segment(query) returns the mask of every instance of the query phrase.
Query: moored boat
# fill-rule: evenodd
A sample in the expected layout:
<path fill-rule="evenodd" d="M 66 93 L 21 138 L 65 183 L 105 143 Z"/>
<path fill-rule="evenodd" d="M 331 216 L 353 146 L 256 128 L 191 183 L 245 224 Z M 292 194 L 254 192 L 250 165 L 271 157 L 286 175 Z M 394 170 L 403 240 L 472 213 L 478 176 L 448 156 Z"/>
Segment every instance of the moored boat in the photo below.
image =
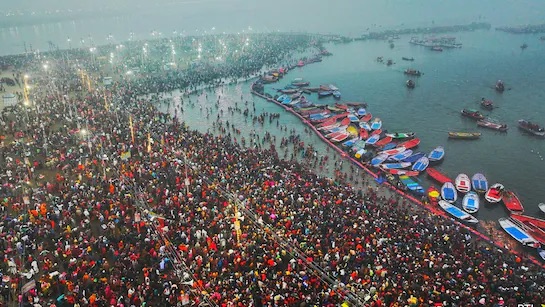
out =
<path fill-rule="evenodd" d="M 347 115 L 347 117 L 350 121 L 355 123 L 359 122 L 359 118 L 355 115 L 351 113 Z"/>
<path fill-rule="evenodd" d="M 400 139 L 411 138 L 415 136 L 415 133 L 413 132 L 401 133 L 403 132 L 397 132 L 393 133 L 387 133 L 386 135 L 391 137 L 394 139 Z"/>
<path fill-rule="evenodd" d="M 422 74 L 419 70 L 411 69 L 409 68 L 404 71 L 404 74 L 414 76 L 421 76 Z"/>
<path fill-rule="evenodd" d="M 494 109 L 494 105 L 492 101 L 484 98 L 483 97 L 480 103 L 482 108 L 488 110 L 492 110 Z"/>
<path fill-rule="evenodd" d="M 457 198 L 457 194 L 456 190 L 454 186 L 451 182 L 446 182 L 442 185 L 441 190 L 441 195 L 444 200 L 450 203 L 452 203 L 456 202 Z"/>
<path fill-rule="evenodd" d="M 333 91 L 332 94 L 333 95 L 335 99 L 340 99 L 341 97 L 341 93 L 338 91 Z"/>
<path fill-rule="evenodd" d="M 380 154 L 384 154 L 388 156 L 392 156 L 396 155 L 405 151 L 407 149 L 404 147 L 397 147 L 389 150 L 385 150 L 378 153 Z"/>
<path fill-rule="evenodd" d="M 505 191 L 502 195 L 502 199 L 504 203 L 504 204 L 509 211 L 513 213 L 520 213 L 524 212 L 524 208 L 520 200 L 516 194 L 514 192 L 510 191 Z"/>
<path fill-rule="evenodd" d="M 406 175 L 403 175 L 399 176 L 400 181 L 407 187 L 407 189 L 417 195 L 423 195 L 425 191 L 423 187 L 418 183 L 410 177 Z"/>
<path fill-rule="evenodd" d="M 508 128 L 507 124 L 503 124 L 495 123 L 489 120 L 485 119 L 477 121 L 477 125 L 480 127 L 491 129 L 503 132 L 506 132 Z"/>
<path fill-rule="evenodd" d="M 462 202 L 462 207 L 466 212 L 470 213 L 474 213 L 478 211 L 479 209 L 479 198 L 478 194 L 472 191 L 471 191 L 464 195 Z"/>
<path fill-rule="evenodd" d="M 457 139 L 474 140 L 480 138 L 481 134 L 480 132 L 448 132 L 448 134 L 449 138 L 453 139 Z"/>
<path fill-rule="evenodd" d="M 381 164 L 387 159 L 388 155 L 384 154 L 380 154 L 376 156 L 371 160 L 371 165 L 374 166 L 379 166 L 377 165 Z"/>
<path fill-rule="evenodd" d="M 359 159 L 360 158 L 368 151 L 366 150 L 362 148 L 363 149 L 359 149 L 355 154 L 355 157 Z"/>
<path fill-rule="evenodd" d="M 443 159 L 445 154 L 444 148 L 441 146 L 439 146 L 434 149 L 428 154 L 428 158 L 430 162 L 437 162 Z"/>
<path fill-rule="evenodd" d="M 407 162 L 400 162 L 398 163 L 384 163 L 379 166 L 383 169 L 402 169 L 411 166 L 411 163 Z"/>
<path fill-rule="evenodd" d="M 447 182 L 454 182 L 450 178 L 434 168 L 429 167 L 426 169 L 426 173 L 427 173 L 429 177 L 442 184 L 446 183 Z"/>
<path fill-rule="evenodd" d="M 389 170 L 384 170 L 391 174 L 396 175 L 416 176 L 420 175 L 419 174 L 419 172 L 414 171 L 410 170 L 398 169 L 387 169 Z"/>
<path fill-rule="evenodd" d="M 365 142 L 366 144 L 373 145 L 380 139 L 380 135 L 371 135 Z"/>
<path fill-rule="evenodd" d="M 353 146 L 355 142 L 359 140 L 359 138 L 357 137 L 355 138 L 353 138 L 349 140 L 343 142 L 342 145 L 342 146 L 349 147 Z"/>
<path fill-rule="evenodd" d="M 387 159 L 395 161 L 400 161 L 405 159 L 412 155 L 413 151 L 409 149 L 397 154 L 392 156 Z M 407 163 L 411 164 L 411 162 L 409 162 Z"/>
<path fill-rule="evenodd" d="M 381 139 L 373 145 L 376 147 L 379 148 L 384 146 L 392 141 L 392 138 L 388 136 L 385 137 Z"/>
<path fill-rule="evenodd" d="M 371 128 L 372 130 L 376 130 L 381 129 L 382 125 L 382 120 L 381 122 L 380 118 L 375 118 L 371 124 Z"/>
<path fill-rule="evenodd" d="M 438 202 L 441 198 L 440 192 L 439 191 L 434 185 L 430 185 L 427 191 L 427 195 L 430 202 L 434 204 L 438 203 Z"/>
<path fill-rule="evenodd" d="M 521 119 L 518 122 L 518 124 L 519 128 L 527 132 L 536 136 L 544 137 L 545 135 L 545 129 L 537 124 Z"/>
<path fill-rule="evenodd" d="M 334 142 L 341 142 L 347 139 L 350 135 L 350 133 L 346 132 L 342 132 L 341 134 L 335 137 L 331 138 L 331 141 Z"/>
<path fill-rule="evenodd" d="M 527 232 L 518 222 L 510 218 L 500 218 L 498 221 L 501 227 L 510 235 L 516 240 L 522 244 L 529 247 L 536 248 L 540 248 L 540 243 L 529 234 Z"/>
<path fill-rule="evenodd" d="M 420 143 L 420 139 L 418 138 L 414 138 L 399 144 L 399 147 L 404 147 L 407 149 L 411 149 L 417 147 Z"/>
<path fill-rule="evenodd" d="M 505 189 L 503 185 L 499 183 L 495 183 L 488 189 L 484 196 L 486 201 L 490 203 L 496 203 L 500 202 L 502 198 L 502 194 L 504 190 Z"/>
<path fill-rule="evenodd" d="M 360 119 L 361 122 L 367 122 L 371 120 L 372 116 L 372 114 L 370 113 L 368 113 L 361 118 Z"/>
<path fill-rule="evenodd" d="M 473 224 L 478 223 L 478 220 L 470 214 L 463 211 L 457 207 L 444 200 L 440 200 L 439 202 L 439 206 L 448 213 L 458 219 L 464 222 Z"/>
<path fill-rule="evenodd" d="M 356 112 L 358 116 L 360 116 L 361 117 L 366 115 L 367 113 L 366 109 L 364 108 L 359 108 Z"/>
<path fill-rule="evenodd" d="M 479 173 L 475 173 L 471 179 L 472 186 L 474 190 L 478 193 L 483 193 L 487 192 L 488 188 L 488 182 L 486 178 L 483 174 Z"/>
<path fill-rule="evenodd" d="M 462 173 L 456 177 L 455 182 L 456 190 L 462 193 L 466 193 L 470 191 L 471 187 L 470 179 L 469 178 L 466 174 Z"/>
<path fill-rule="evenodd" d="M 402 57 L 402 60 L 407 61 L 414 61 L 414 58 L 412 57 L 410 58 L 406 57 Z"/>
<path fill-rule="evenodd" d="M 545 220 L 530 216 L 518 214 L 512 214 L 511 217 L 512 218 L 530 226 L 536 227 L 540 228 L 545 229 Z"/>
<path fill-rule="evenodd" d="M 327 97 L 333 95 L 333 91 L 320 91 L 322 92 L 318 92 L 318 97 L 321 98 Z"/>
<path fill-rule="evenodd" d="M 500 92 L 500 93 L 504 91 L 505 90 L 505 86 L 503 81 L 502 80 L 498 80 L 495 85 L 495 87 L 496 91 Z"/>
<path fill-rule="evenodd" d="M 424 156 L 415 162 L 416 163 L 412 166 L 412 170 L 421 172 L 425 170 L 427 168 L 429 164 L 429 160 L 428 158 Z"/>
<path fill-rule="evenodd" d="M 434 51 L 442 52 L 443 50 L 443 48 L 439 46 L 435 46 L 431 47 L 431 50 Z"/>
<path fill-rule="evenodd" d="M 545 213 L 545 203 L 540 203 L 538 206 L 540 210 L 544 213 Z"/>
<path fill-rule="evenodd" d="M 414 153 L 410 156 L 402 160 L 404 162 L 409 162 L 413 163 L 417 161 L 421 158 L 425 156 L 425 153 L 419 152 L 415 153 Z M 402 147 L 404 147 L 403 145 Z"/>
<path fill-rule="evenodd" d="M 473 109 L 462 109 L 461 111 L 461 115 L 475 120 L 483 120 L 485 116 L 478 111 Z"/>

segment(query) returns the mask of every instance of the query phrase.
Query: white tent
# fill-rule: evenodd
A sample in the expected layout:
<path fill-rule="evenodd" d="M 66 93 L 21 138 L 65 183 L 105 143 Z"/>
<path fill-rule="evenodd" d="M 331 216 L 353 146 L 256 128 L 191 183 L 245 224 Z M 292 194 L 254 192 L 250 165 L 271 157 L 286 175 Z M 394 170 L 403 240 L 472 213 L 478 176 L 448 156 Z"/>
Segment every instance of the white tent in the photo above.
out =
<path fill-rule="evenodd" d="M 18 101 L 17 97 L 15 94 L 9 93 L 7 93 L 2 96 L 3 99 L 0 102 L 0 110 L 5 108 L 8 107 L 12 107 L 16 105 L 17 105 Z"/>

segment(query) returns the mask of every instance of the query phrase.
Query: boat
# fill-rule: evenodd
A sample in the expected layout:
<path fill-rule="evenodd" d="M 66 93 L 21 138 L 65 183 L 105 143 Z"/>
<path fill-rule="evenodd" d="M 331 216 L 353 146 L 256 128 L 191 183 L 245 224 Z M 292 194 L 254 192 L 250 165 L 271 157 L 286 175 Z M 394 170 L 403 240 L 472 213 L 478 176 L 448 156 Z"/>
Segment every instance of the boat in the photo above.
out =
<path fill-rule="evenodd" d="M 371 128 L 372 130 L 376 130 L 381 129 L 382 125 L 382 120 L 381 122 L 380 118 L 375 118 L 371 124 Z"/>
<path fill-rule="evenodd" d="M 366 150 L 362 148 L 360 149 L 355 153 L 355 157 L 358 159 L 362 157 L 367 151 L 368 150 Z"/>
<path fill-rule="evenodd" d="M 312 123 L 319 123 L 328 119 L 331 117 L 331 114 L 325 114 L 319 113 L 321 114 L 315 114 L 315 116 L 312 116 L 309 118 Z"/>
<path fill-rule="evenodd" d="M 338 108 L 335 106 L 328 105 L 327 108 L 329 110 L 333 112 L 343 112 L 344 110 L 345 109 Z"/>
<path fill-rule="evenodd" d="M 430 185 L 430 186 L 427 191 L 427 195 L 430 202 L 436 205 L 441 198 L 441 196 L 439 191 L 434 185 Z"/>
<path fill-rule="evenodd" d="M 494 108 L 493 102 L 484 98 L 482 98 L 481 103 L 480 102 L 482 108 L 488 110 L 493 110 Z"/>
<path fill-rule="evenodd" d="M 362 128 L 360 128 L 359 131 L 359 135 L 362 140 L 366 140 L 369 136 L 369 134 L 367 130 Z"/>
<path fill-rule="evenodd" d="M 414 76 L 421 76 L 422 74 L 419 70 L 411 69 L 409 68 L 404 71 L 404 74 Z"/>
<path fill-rule="evenodd" d="M 364 129 L 368 131 L 371 131 L 371 126 L 367 123 L 369 122 L 364 122 L 360 120 L 359 123 L 360 128 Z"/>
<path fill-rule="evenodd" d="M 348 110 L 349 106 L 345 104 L 335 103 L 335 107 L 346 111 Z"/>
<path fill-rule="evenodd" d="M 483 174 L 479 173 L 475 173 L 471 179 L 472 186 L 474 191 L 478 193 L 483 193 L 487 192 L 488 188 L 488 182 L 486 178 Z"/>
<path fill-rule="evenodd" d="M 380 135 L 382 134 L 382 130 L 380 129 L 376 130 L 373 130 L 371 133 L 371 135 Z"/>
<path fill-rule="evenodd" d="M 383 169 L 402 169 L 411 166 L 411 163 L 407 162 L 399 162 L 397 163 L 384 163 L 379 166 Z"/>
<path fill-rule="evenodd" d="M 386 63 L 387 66 L 392 66 L 390 65 L 396 64 L 392 61 L 394 60 L 388 59 Z"/>
<path fill-rule="evenodd" d="M 414 163 L 421 158 L 425 156 L 425 153 L 419 152 L 415 153 L 414 153 L 410 156 L 402 160 L 402 162 L 409 162 Z"/>
<path fill-rule="evenodd" d="M 412 167 L 412 170 L 421 172 L 425 170 L 428 166 L 429 164 L 429 160 L 428 158 L 424 156 L 417 161 L 415 163 Z"/>
<path fill-rule="evenodd" d="M 466 212 L 470 213 L 474 213 L 478 211 L 479 209 L 479 198 L 478 194 L 472 191 L 469 191 L 463 198 L 462 203 L 462 207 Z"/>
<path fill-rule="evenodd" d="M 369 122 L 371 120 L 372 116 L 372 114 L 370 113 L 368 113 L 365 115 L 361 118 L 360 117 L 360 121 L 365 122 Z"/>
<path fill-rule="evenodd" d="M 392 138 L 387 136 L 381 139 L 373 145 L 376 147 L 380 148 L 384 146 L 392 141 Z"/>
<path fill-rule="evenodd" d="M 404 147 L 407 149 L 411 149 L 417 147 L 420 143 L 420 139 L 418 138 L 414 138 L 412 139 L 399 144 L 399 147 Z"/>
<path fill-rule="evenodd" d="M 431 178 L 440 183 L 443 184 L 447 182 L 452 182 L 452 180 L 447 176 L 442 173 L 436 169 L 431 167 L 428 167 L 426 170 L 427 175 Z"/>
<path fill-rule="evenodd" d="M 473 109 L 462 109 L 461 111 L 461 115 L 475 120 L 483 120 L 485 116 L 478 111 Z"/>
<path fill-rule="evenodd" d="M 543 219 L 538 218 L 530 216 L 519 214 L 511 214 L 511 218 L 512 218 L 530 226 L 536 227 L 538 228 L 545 229 L 545 220 Z"/>
<path fill-rule="evenodd" d="M 443 48 L 439 46 L 435 46 L 431 47 L 431 50 L 434 51 L 442 52 L 443 50 Z"/>
<path fill-rule="evenodd" d="M 480 127 L 496 130 L 502 132 L 506 132 L 508 128 L 507 124 L 501 124 L 495 123 L 489 120 L 485 119 L 483 120 L 481 120 L 477 121 L 477 125 Z"/>
<path fill-rule="evenodd" d="M 342 145 L 343 146 L 347 147 L 351 147 L 353 146 L 355 142 L 359 140 L 359 137 L 355 137 L 357 138 L 353 138 L 349 140 L 343 142 Z"/>
<path fill-rule="evenodd" d="M 330 131 L 330 130 L 340 126 L 341 124 L 340 122 L 336 122 L 336 123 L 330 125 L 317 128 L 317 130 L 322 131 Z"/>
<path fill-rule="evenodd" d="M 414 58 L 412 57 L 410 58 L 406 57 L 402 57 L 402 60 L 407 61 L 414 61 Z"/>
<path fill-rule="evenodd" d="M 496 91 L 501 93 L 502 92 L 505 90 L 505 86 L 503 81 L 502 80 L 498 80 L 495 85 L 495 89 Z"/>
<path fill-rule="evenodd" d="M 499 183 L 495 183 L 488 189 L 484 196 L 485 200 L 489 202 L 490 203 L 496 203 L 500 202 L 502 198 L 502 194 L 504 190 L 505 189 L 503 185 Z"/>
<path fill-rule="evenodd" d="M 525 49 L 529 46 L 525 43 L 524 43 L 519 47 L 523 50 Z"/>
<path fill-rule="evenodd" d="M 311 85 L 310 84 L 310 82 L 306 82 L 302 81 L 303 82 L 292 82 L 292 85 L 298 87 L 302 87 Z"/>
<path fill-rule="evenodd" d="M 518 120 L 518 127 L 523 130 L 527 132 L 536 136 L 544 137 L 545 135 L 545 129 L 537 124 L 531 122 L 526 120 L 522 119 Z"/>
<path fill-rule="evenodd" d="M 297 67 L 301 67 L 305 66 L 305 65 L 304 61 L 300 60 L 297 64 Z"/>
<path fill-rule="evenodd" d="M 344 133 L 346 131 L 336 131 L 325 135 L 326 138 L 331 139 L 336 137 Z"/>
<path fill-rule="evenodd" d="M 456 190 L 462 193 L 466 193 L 470 191 L 471 187 L 470 179 L 469 178 L 466 174 L 462 173 L 456 177 L 455 182 Z"/>
<path fill-rule="evenodd" d="M 481 133 L 479 132 L 448 132 L 448 137 L 452 139 L 457 139 L 472 140 L 479 139 L 481 135 Z"/>
<path fill-rule="evenodd" d="M 380 139 L 380 135 L 371 135 L 365 142 L 366 144 L 373 145 Z"/>
<path fill-rule="evenodd" d="M 538 255 L 544 260 L 545 260 L 545 250 L 538 248 L 537 251 L 538 251 Z M 542 41 L 543 39 L 544 40 L 543 38 L 542 36 Z"/>
<path fill-rule="evenodd" d="M 384 154 L 380 154 L 376 156 L 371 160 L 371 165 L 373 166 L 377 166 L 381 164 L 387 159 L 388 155 Z"/>
<path fill-rule="evenodd" d="M 478 220 L 470 214 L 463 211 L 457 207 L 444 200 L 440 200 L 439 202 L 439 206 L 449 214 L 463 222 L 473 224 L 478 223 Z"/>
<path fill-rule="evenodd" d="M 519 213 L 519 214 L 524 212 L 524 209 L 522 204 L 520 200 L 514 192 L 510 191 L 504 191 L 504 193 L 502 193 L 502 199 L 507 209 L 512 213 Z"/>
<path fill-rule="evenodd" d="M 410 191 L 418 195 L 424 195 L 424 188 L 418 183 L 410 177 L 406 175 L 400 175 L 399 178 L 403 185 L 405 185 L 408 189 Z"/>
<path fill-rule="evenodd" d="M 406 150 L 404 147 L 397 147 L 389 150 L 385 150 L 378 153 L 380 154 L 384 154 L 388 156 L 393 156 L 398 154 Z M 408 162 L 406 161 L 405 161 L 403 162 Z"/>
<path fill-rule="evenodd" d="M 333 91 L 332 94 L 335 99 L 340 99 L 341 97 L 341 93 L 338 91 Z"/>
<path fill-rule="evenodd" d="M 358 128 L 353 125 L 349 125 L 346 129 L 349 134 L 353 136 L 357 136 L 359 133 L 359 128 Z"/>
<path fill-rule="evenodd" d="M 394 148 L 397 147 L 397 143 L 391 142 L 385 145 L 380 149 L 384 150 L 389 150 Z"/>
<path fill-rule="evenodd" d="M 347 117 L 350 121 L 351 122 L 359 122 L 359 118 L 356 115 L 352 114 L 348 114 Z"/>
<path fill-rule="evenodd" d="M 416 88 L 415 87 L 415 82 L 412 80 L 407 80 L 406 83 L 407 88 L 412 89 Z"/>
<path fill-rule="evenodd" d="M 501 227 L 510 235 L 516 240 L 522 244 L 529 247 L 535 248 L 539 248 L 540 244 L 538 241 L 528 234 L 526 230 L 521 227 L 520 223 L 510 218 L 500 218 L 498 221 Z"/>
<path fill-rule="evenodd" d="M 409 149 L 395 155 L 389 157 L 388 159 L 390 160 L 397 161 L 401 161 L 407 158 L 412 155 L 413 151 Z M 410 164 L 411 164 L 411 162 L 407 162 Z"/>
<path fill-rule="evenodd" d="M 333 95 L 333 92 L 331 91 L 320 91 L 322 92 L 318 92 L 318 97 L 321 98 L 327 97 Z"/>
<path fill-rule="evenodd" d="M 430 162 L 437 162 L 443 159 L 445 154 L 444 148 L 442 146 L 438 146 L 428 154 L 428 158 Z"/>
<path fill-rule="evenodd" d="M 287 94 L 284 94 L 279 96 L 275 99 L 279 102 L 283 102 L 284 100 L 285 99 L 289 97 Z"/>
<path fill-rule="evenodd" d="M 332 140 L 330 141 L 335 142 L 341 142 L 347 139 L 350 135 L 350 133 L 346 132 L 344 132 L 339 135 L 330 139 Z"/>
<path fill-rule="evenodd" d="M 357 115 L 361 117 L 366 115 L 367 113 L 366 109 L 364 108 L 359 108 L 356 112 Z"/>
<path fill-rule="evenodd" d="M 545 203 L 542 203 L 538 204 L 539 209 L 544 213 L 545 213 Z"/>
<path fill-rule="evenodd" d="M 442 185 L 441 190 L 441 195 L 444 200 L 450 203 L 452 203 L 456 202 L 458 196 L 454 186 L 451 182 L 446 182 Z"/>
<path fill-rule="evenodd" d="M 401 133 L 403 132 L 396 132 L 394 133 L 387 133 L 386 136 L 389 136 L 393 138 L 394 139 L 399 139 L 412 138 L 416 135 L 415 134 L 414 132 Z"/>
<path fill-rule="evenodd" d="M 384 171 L 386 171 L 390 173 L 390 174 L 397 175 L 416 176 L 420 175 L 419 174 L 419 172 L 410 170 L 398 169 L 388 169 Z"/>

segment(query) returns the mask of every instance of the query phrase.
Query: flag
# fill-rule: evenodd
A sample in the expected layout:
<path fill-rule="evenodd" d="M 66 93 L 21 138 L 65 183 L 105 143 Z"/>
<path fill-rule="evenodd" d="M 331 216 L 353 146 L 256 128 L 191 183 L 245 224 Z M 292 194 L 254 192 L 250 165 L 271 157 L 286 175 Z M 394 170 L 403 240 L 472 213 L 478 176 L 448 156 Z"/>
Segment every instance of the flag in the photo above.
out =
<path fill-rule="evenodd" d="M 132 142 L 133 144 L 135 140 L 134 139 L 134 132 L 132 119 L 132 115 L 129 115 L 129 128 L 130 126 L 131 136 Z"/>
<path fill-rule="evenodd" d="M 151 143 L 152 139 L 150 135 L 150 133 L 148 133 L 148 142 L 147 149 L 148 153 L 150 153 L 152 149 Z"/>

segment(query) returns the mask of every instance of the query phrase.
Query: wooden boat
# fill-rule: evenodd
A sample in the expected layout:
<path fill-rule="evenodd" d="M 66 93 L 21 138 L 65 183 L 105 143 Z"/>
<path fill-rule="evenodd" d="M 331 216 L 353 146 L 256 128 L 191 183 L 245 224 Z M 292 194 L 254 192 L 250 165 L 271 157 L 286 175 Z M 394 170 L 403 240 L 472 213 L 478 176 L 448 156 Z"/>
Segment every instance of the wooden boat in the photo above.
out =
<path fill-rule="evenodd" d="M 438 146 L 428 154 L 428 158 L 430 162 L 437 162 L 443 159 L 445 154 L 444 148 L 442 146 Z"/>
<path fill-rule="evenodd" d="M 430 186 L 427 191 L 427 195 L 430 202 L 436 205 L 441 198 L 441 195 L 439 191 L 434 185 L 430 185 Z"/>
<path fill-rule="evenodd" d="M 413 151 L 409 149 L 395 155 L 389 157 L 388 160 L 397 161 L 401 161 L 412 155 Z M 410 162 L 406 162 L 410 164 L 412 163 Z"/>
<path fill-rule="evenodd" d="M 425 191 L 423 187 L 410 177 L 406 175 L 400 175 L 399 178 L 403 185 L 404 184 L 408 189 L 408 190 L 418 195 L 423 195 Z"/>
<path fill-rule="evenodd" d="M 346 132 L 342 131 L 335 131 L 337 132 L 332 132 L 328 134 L 325 135 L 326 138 L 331 139 L 332 139 Z"/>
<path fill-rule="evenodd" d="M 451 182 L 446 182 L 442 185 L 441 190 L 441 195 L 444 200 L 450 203 L 452 203 L 456 202 L 458 196 L 454 186 Z"/>
<path fill-rule="evenodd" d="M 368 104 L 364 102 L 345 102 L 345 104 L 351 107 L 364 107 L 364 108 L 368 107 Z"/>
<path fill-rule="evenodd" d="M 387 169 L 389 170 L 384 170 L 391 174 L 396 175 L 403 175 L 410 176 L 414 177 L 419 175 L 419 172 L 409 170 L 399 169 Z"/>
<path fill-rule="evenodd" d="M 441 52 L 443 51 L 443 48 L 439 46 L 434 46 L 429 50 Z"/>
<path fill-rule="evenodd" d="M 407 68 L 404 72 L 404 74 L 412 76 L 416 76 L 418 77 L 422 75 L 422 73 L 418 70 Z"/>
<path fill-rule="evenodd" d="M 414 58 L 410 57 L 412 58 L 404 57 L 402 57 L 402 60 L 407 61 L 414 61 Z"/>
<path fill-rule="evenodd" d="M 478 223 L 478 220 L 470 214 L 467 213 L 463 211 L 457 207 L 444 200 L 440 200 L 439 202 L 439 206 L 448 213 L 459 220 L 463 222 L 473 224 Z"/>
<path fill-rule="evenodd" d="M 485 200 L 489 202 L 490 203 L 496 203 L 500 202 L 502 198 L 502 194 L 504 190 L 504 186 L 503 185 L 499 183 L 495 183 L 488 189 L 484 196 Z"/>
<path fill-rule="evenodd" d="M 396 133 L 388 133 L 385 135 L 392 137 L 394 139 L 398 139 L 411 138 L 415 136 L 415 134 L 414 132 L 410 132 L 406 133 L 394 132 Z"/>
<path fill-rule="evenodd" d="M 388 155 L 384 154 L 380 154 L 376 156 L 371 160 L 371 165 L 373 166 L 377 166 L 381 164 L 387 159 Z"/>
<path fill-rule="evenodd" d="M 343 110 L 348 110 L 349 106 L 345 104 L 335 103 L 335 107 Z"/>
<path fill-rule="evenodd" d="M 406 150 L 404 147 L 397 147 L 392 149 L 379 152 L 379 154 L 384 154 L 388 156 L 391 156 L 396 155 Z"/>
<path fill-rule="evenodd" d="M 367 113 L 366 109 L 364 108 L 359 108 L 356 112 L 357 115 L 361 117 L 366 115 Z"/>
<path fill-rule="evenodd" d="M 495 85 L 495 89 L 496 91 L 501 93 L 505 90 L 505 86 L 503 81 L 502 80 L 498 80 Z"/>
<path fill-rule="evenodd" d="M 506 132 L 508 128 L 507 124 L 503 124 L 495 123 L 489 120 L 483 119 L 485 120 L 479 120 L 477 123 L 478 126 L 481 127 L 499 131 L 502 132 Z"/>
<path fill-rule="evenodd" d="M 414 138 L 412 139 L 399 144 L 400 147 L 405 147 L 407 149 L 411 149 L 418 146 L 420 143 L 420 139 L 418 138 Z"/>
<path fill-rule="evenodd" d="M 384 163 L 379 166 L 383 169 L 402 169 L 411 166 L 411 163 L 407 162 L 400 162 L 398 163 Z"/>
<path fill-rule="evenodd" d="M 407 80 L 406 83 L 407 88 L 412 89 L 414 89 L 416 84 L 415 83 L 413 80 Z"/>
<path fill-rule="evenodd" d="M 482 120 L 484 119 L 484 115 L 482 115 L 479 111 L 472 109 L 462 109 L 461 111 L 461 115 L 475 120 Z"/>
<path fill-rule="evenodd" d="M 481 107 L 484 109 L 489 110 L 493 110 L 494 108 L 493 102 L 491 100 L 487 100 L 483 98 L 480 103 Z"/>
<path fill-rule="evenodd" d="M 354 143 L 354 144 L 351 148 L 352 151 L 357 151 L 361 149 L 363 149 L 367 146 L 366 145 L 365 141 L 361 140 L 359 140 Z"/>
<path fill-rule="evenodd" d="M 533 135 L 541 137 L 545 137 L 545 129 L 536 124 L 526 120 L 520 119 L 518 122 L 518 127 L 523 130 Z"/>
<path fill-rule="evenodd" d="M 346 129 L 349 134 L 353 136 L 357 136 L 359 133 L 359 128 L 357 128 L 353 125 L 349 125 Z"/>
<path fill-rule="evenodd" d="M 318 92 L 318 96 L 319 98 L 323 98 L 333 95 L 333 92 L 331 91 L 320 91 L 322 92 Z"/>
<path fill-rule="evenodd" d="M 361 122 L 366 122 L 370 121 L 372 117 L 372 113 L 368 113 L 361 118 L 360 119 Z"/>
<path fill-rule="evenodd" d="M 523 213 L 524 211 L 523 205 L 515 193 L 511 191 L 504 191 L 504 193 L 502 193 L 502 199 L 506 207 L 510 212 L 515 213 Z"/>
<path fill-rule="evenodd" d="M 420 158 L 425 156 L 425 154 L 421 152 L 416 152 L 418 153 L 414 153 L 410 156 L 402 160 L 404 162 L 409 162 L 414 163 L 420 159 Z M 402 147 L 404 147 L 403 145 Z"/>
<path fill-rule="evenodd" d="M 365 144 L 373 145 L 377 143 L 380 138 L 380 136 L 378 135 L 371 135 L 365 142 L 367 143 Z"/>
<path fill-rule="evenodd" d="M 471 185 L 469 177 L 465 174 L 461 173 L 456 177 L 455 182 L 456 190 L 462 193 L 466 193 L 470 191 L 471 187 Z"/>
<path fill-rule="evenodd" d="M 372 130 L 376 130 L 381 129 L 382 125 L 382 120 L 381 122 L 380 118 L 375 118 L 371 124 L 371 128 Z"/>
<path fill-rule="evenodd" d="M 545 213 L 545 203 L 542 203 L 538 204 L 539 209 L 544 213 Z"/>
<path fill-rule="evenodd" d="M 352 114 L 348 114 L 347 117 L 350 121 L 351 122 L 355 123 L 359 122 L 359 118 L 356 115 Z"/>
<path fill-rule="evenodd" d="M 359 131 L 359 135 L 362 140 L 366 140 L 369 136 L 369 134 L 367 130 L 362 128 L 360 128 Z"/>
<path fill-rule="evenodd" d="M 359 140 L 359 137 L 355 137 L 357 138 L 353 138 L 342 143 L 342 146 L 349 147 L 353 146 L 355 142 Z"/>
<path fill-rule="evenodd" d="M 545 250 L 538 248 L 537 251 L 538 251 L 538 255 L 545 261 Z M 544 40 L 545 40 L 545 39 L 541 39 Z"/>
<path fill-rule="evenodd" d="M 391 142 L 387 144 L 382 147 L 382 150 L 387 150 L 392 149 L 396 147 L 397 147 L 397 143 Z"/>
<path fill-rule="evenodd" d="M 310 82 L 306 82 L 302 81 L 304 82 L 292 82 L 292 85 L 299 87 L 309 86 L 310 84 Z"/>
<path fill-rule="evenodd" d="M 371 135 L 381 135 L 382 131 L 383 130 L 379 129 L 377 130 L 373 130 L 371 133 Z"/>
<path fill-rule="evenodd" d="M 327 108 L 329 110 L 333 112 L 341 112 L 345 110 L 338 108 L 335 106 L 328 105 Z"/>
<path fill-rule="evenodd" d="M 488 182 L 486 178 L 483 174 L 479 173 L 475 173 L 471 179 L 472 186 L 474 190 L 478 193 L 483 193 L 487 192 L 488 188 Z"/>
<path fill-rule="evenodd" d="M 387 136 L 381 139 L 377 142 L 374 145 L 379 148 L 382 147 L 387 144 L 391 142 L 392 140 L 392 138 Z"/>
<path fill-rule="evenodd" d="M 545 229 L 545 220 L 525 215 L 517 214 L 511 214 L 511 218 L 512 218 L 530 226 L 536 227 L 540 228 Z"/>
<path fill-rule="evenodd" d="M 346 132 L 342 132 L 341 134 L 335 137 L 331 138 L 331 141 L 334 142 L 341 142 L 347 139 L 350 135 L 350 133 Z"/>
<path fill-rule="evenodd" d="M 428 158 L 424 156 L 415 162 L 416 163 L 412 166 L 412 170 L 421 172 L 425 170 L 427 168 L 429 164 L 429 160 Z"/>
<path fill-rule="evenodd" d="M 498 221 L 501 227 L 510 235 L 516 240 L 522 244 L 529 247 L 535 248 L 539 248 L 540 244 L 538 241 L 528 234 L 526 230 L 521 227 L 520 223 L 510 218 L 500 218 Z"/>
<path fill-rule="evenodd" d="M 337 122 L 331 125 L 318 128 L 317 129 L 317 130 L 322 131 L 330 131 L 330 130 L 340 126 L 342 124 L 339 122 Z"/>
<path fill-rule="evenodd" d="M 360 120 L 359 124 L 360 128 L 362 128 L 368 131 L 371 131 L 372 130 L 370 125 L 366 122 L 364 122 Z"/>
<path fill-rule="evenodd" d="M 481 134 L 482 133 L 476 132 L 448 132 L 448 134 L 449 138 L 453 139 L 457 139 L 474 140 L 480 138 Z"/>
<path fill-rule="evenodd" d="M 333 91 L 332 94 L 333 95 L 335 99 L 340 99 L 341 97 L 341 93 L 338 91 Z"/>
<path fill-rule="evenodd" d="M 479 209 L 479 198 L 478 194 L 472 191 L 471 191 L 464 195 L 462 202 L 462 207 L 466 212 L 470 213 L 474 213 L 478 211 Z"/>
<path fill-rule="evenodd" d="M 453 182 L 450 178 L 434 168 L 428 167 L 426 170 L 427 175 L 431 178 L 440 183 L 443 184 L 447 182 Z"/>
<path fill-rule="evenodd" d="M 327 130 L 327 131 L 331 133 L 336 132 L 346 132 L 346 130 L 348 126 L 344 125 L 345 126 L 340 126 Z"/>

